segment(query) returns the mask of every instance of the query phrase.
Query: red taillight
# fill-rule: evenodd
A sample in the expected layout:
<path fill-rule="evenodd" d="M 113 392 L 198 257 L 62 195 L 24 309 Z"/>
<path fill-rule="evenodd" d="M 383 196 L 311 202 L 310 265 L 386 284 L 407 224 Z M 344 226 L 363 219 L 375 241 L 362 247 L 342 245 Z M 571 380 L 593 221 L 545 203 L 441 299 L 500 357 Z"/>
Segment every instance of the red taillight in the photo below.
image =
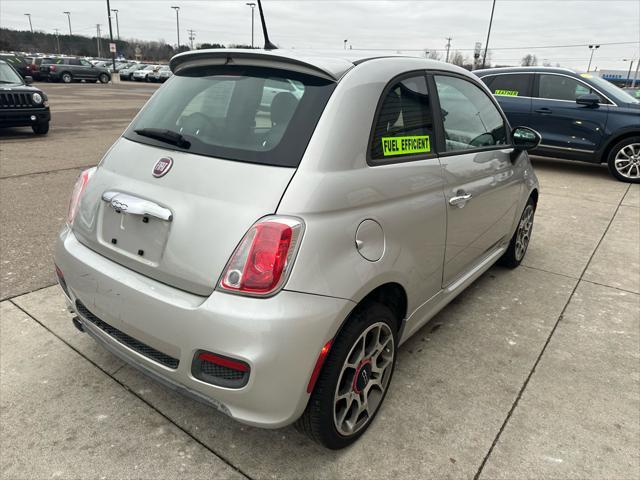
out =
<path fill-rule="evenodd" d="M 322 367 L 330 350 L 333 340 L 329 340 L 323 347 L 320 352 L 318 357 L 307 387 L 307 393 L 311 393 L 313 390 L 316 382 L 320 373 Z"/>
<path fill-rule="evenodd" d="M 56 65 L 52 64 L 49 68 L 51 72 L 55 72 L 57 69 Z"/>
<path fill-rule="evenodd" d="M 244 237 L 231 258 L 222 276 L 219 284 L 221 289 L 232 292 L 261 296 L 271 294 L 277 291 L 285 282 L 299 244 L 303 227 L 302 221 L 287 217 L 270 217 L 255 224 Z"/>
<path fill-rule="evenodd" d="M 66 223 L 70 226 L 73 224 L 77 211 L 79 202 L 89 181 L 97 168 L 93 166 L 93 168 L 83 171 L 78 178 L 74 186 L 71 197 L 69 206 L 67 219 Z"/>

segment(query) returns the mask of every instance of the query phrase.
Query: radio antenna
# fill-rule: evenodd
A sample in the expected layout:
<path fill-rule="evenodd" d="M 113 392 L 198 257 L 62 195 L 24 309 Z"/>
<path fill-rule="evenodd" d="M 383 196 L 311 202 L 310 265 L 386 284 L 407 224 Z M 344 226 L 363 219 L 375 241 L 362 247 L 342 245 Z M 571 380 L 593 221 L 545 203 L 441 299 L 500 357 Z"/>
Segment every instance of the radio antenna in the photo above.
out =
<path fill-rule="evenodd" d="M 269 39 L 268 33 L 262 6 L 261 4 L 261 0 L 257 0 L 260 14 L 263 33 L 265 42 L 264 47 L 265 50 L 270 50 L 277 49 L 277 46 L 272 43 Z"/>

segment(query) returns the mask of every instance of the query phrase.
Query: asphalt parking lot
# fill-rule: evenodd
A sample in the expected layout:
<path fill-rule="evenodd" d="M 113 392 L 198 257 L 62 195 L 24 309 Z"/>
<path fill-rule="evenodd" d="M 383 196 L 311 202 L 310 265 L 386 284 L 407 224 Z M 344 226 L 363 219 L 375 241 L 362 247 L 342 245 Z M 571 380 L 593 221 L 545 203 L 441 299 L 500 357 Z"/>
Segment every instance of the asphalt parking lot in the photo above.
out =
<path fill-rule="evenodd" d="M 431 478 L 599 478 L 626 479 L 640 476 L 640 186 L 621 183 L 610 177 L 605 167 L 544 159 L 533 159 L 542 186 L 532 241 L 523 265 L 514 271 L 494 267 L 401 347 L 391 389 L 375 423 L 360 441 L 348 449 L 332 453 L 319 447 L 291 428 L 269 431 L 243 426 L 211 409 L 160 386 L 118 360 L 73 327 L 53 275 L 52 256 L 54 238 L 65 217 L 69 194 L 79 170 L 95 165 L 156 87 L 152 85 L 124 83 L 117 85 L 39 85 L 49 94 L 53 119 L 48 137 L 33 137 L 29 128 L 0 131 L 0 300 L 0 470 L 2 478 Z"/>

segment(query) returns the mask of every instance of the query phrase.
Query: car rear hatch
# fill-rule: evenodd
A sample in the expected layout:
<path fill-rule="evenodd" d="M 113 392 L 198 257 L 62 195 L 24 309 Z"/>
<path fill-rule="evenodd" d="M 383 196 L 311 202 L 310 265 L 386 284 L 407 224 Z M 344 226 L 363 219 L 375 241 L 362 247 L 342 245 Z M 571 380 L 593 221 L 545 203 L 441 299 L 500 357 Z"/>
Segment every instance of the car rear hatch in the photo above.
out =
<path fill-rule="evenodd" d="M 333 82 L 309 75 L 260 67 L 201 66 L 185 69 L 158 91 L 121 138 L 107 154 L 85 190 L 72 229 L 81 243 L 106 257 L 135 271 L 180 289 L 204 296 L 210 294 L 235 248 L 253 223 L 265 216 L 276 212 L 278 204 L 300 161 L 311 135 L 334 86 Z M 300 98 L 288 93 L 271 99 L 269 113 L 260 108 L 267 86 L 279 81 L 294 82 L 304 91 Z"/>

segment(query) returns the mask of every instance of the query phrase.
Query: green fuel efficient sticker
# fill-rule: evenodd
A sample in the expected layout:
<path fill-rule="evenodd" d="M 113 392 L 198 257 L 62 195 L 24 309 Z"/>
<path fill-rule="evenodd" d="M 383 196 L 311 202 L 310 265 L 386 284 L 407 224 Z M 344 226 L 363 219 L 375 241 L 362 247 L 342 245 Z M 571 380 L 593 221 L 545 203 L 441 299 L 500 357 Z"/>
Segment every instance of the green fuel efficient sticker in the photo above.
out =
<path fill-rule="evenodd" d="M 430 152 L 430 138 L 428 134 L 423 136 L 410 136 L 388 137 L 382 137 L 383 156 L 406 155 L 420 153 L 426 153 Z"/>
<path fill-rule="evenodd" d="M 518 96 L 519 92 L 519 91 L 508 90 L 496 89 L 495 91 L 495 95 L 512 96 Z"/>

